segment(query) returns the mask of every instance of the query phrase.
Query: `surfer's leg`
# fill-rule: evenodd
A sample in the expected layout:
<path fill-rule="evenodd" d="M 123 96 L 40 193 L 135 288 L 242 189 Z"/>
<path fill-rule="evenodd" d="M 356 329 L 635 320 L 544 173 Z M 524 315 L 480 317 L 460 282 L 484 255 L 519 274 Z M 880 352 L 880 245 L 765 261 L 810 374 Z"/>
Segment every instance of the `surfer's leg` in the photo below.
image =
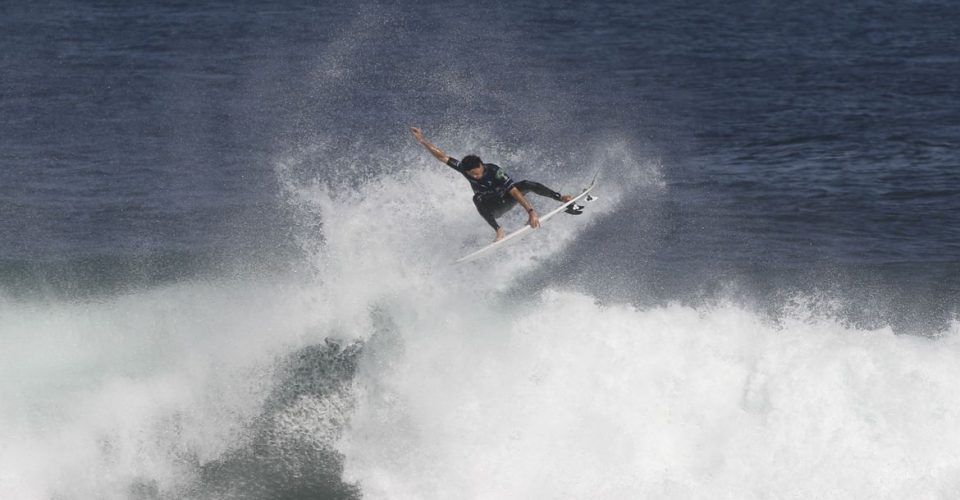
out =
<path fill-rule="evenodd" d="M 479 213 L 490 226 L 496 230 L 500 227 L 495 218 L 497 214 L 496 210 L 498 203 L 496 198 L 484 198 L 478 195 L 480 194 L 474 194 L 473 201 Z"/>
<path fill-rule="evenodd" d="M 560 202 L 565 203 L 571 201 L 573 197 L 569 195 L 562 195 L 561 193 L 554 191 L 540 183 L 528 180 L 524 180 L 515 184 L 521 192 L 526 193 L 531 191 L 541 196 L 548 197 Z M 573 204 L 566 208 L 566 213 L 577 215 L 582 213 L 583 207 Z"/>
<path fill-rule="evenodd" d="M 491 210 L 495 217 L 499 217 L 505 214 L 518 204 L 517 200 L 508 194 L 502 196 L 491 201 Z"/>
<path fill-rule="evenodd" d="M 563 197 L 561 193 L 554 191 L 542 184 L 528 180 L 524 180 L 514 184 L 518 189 L 525 194 L 529 192 L 532 192 L 541 196 L 548 197 L 561 202 Z"/>

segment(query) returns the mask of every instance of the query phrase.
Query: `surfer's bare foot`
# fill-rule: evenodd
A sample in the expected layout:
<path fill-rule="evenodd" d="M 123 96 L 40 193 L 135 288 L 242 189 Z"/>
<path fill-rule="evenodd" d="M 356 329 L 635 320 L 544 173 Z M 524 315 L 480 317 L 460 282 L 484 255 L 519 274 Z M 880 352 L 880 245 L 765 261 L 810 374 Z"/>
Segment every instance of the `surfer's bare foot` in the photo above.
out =
<path fill-rule="evenodd" d="M 501 228 L 496 229 L 496 234 L 494 242 L 502 240 L 505 236 L 505 231 Z"/>
<path fill-rule="evenodd" d="M 574 198 L 570 195 L 562 195 L 560 199 L 560 201 L 565 203 L 570 201 Z"/>

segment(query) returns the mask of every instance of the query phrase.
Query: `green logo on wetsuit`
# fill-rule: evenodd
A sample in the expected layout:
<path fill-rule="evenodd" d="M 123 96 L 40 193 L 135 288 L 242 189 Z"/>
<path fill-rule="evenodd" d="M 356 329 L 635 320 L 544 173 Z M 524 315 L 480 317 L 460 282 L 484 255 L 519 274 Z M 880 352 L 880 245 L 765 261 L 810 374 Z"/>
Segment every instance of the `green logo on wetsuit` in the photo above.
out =
<path fill-rule="evenodd" d="M 499 180 L 503 180 L 504 176 L 505 178 L 505 173 L 502 169 L 498 169 L 496 173 L 496 178 Z"/>

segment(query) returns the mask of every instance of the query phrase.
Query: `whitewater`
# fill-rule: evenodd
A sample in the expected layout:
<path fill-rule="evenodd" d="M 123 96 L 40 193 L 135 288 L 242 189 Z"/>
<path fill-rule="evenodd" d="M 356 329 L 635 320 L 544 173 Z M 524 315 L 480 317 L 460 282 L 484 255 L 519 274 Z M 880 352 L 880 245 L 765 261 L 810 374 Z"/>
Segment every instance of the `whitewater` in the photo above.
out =
<path fill-rule="evenodd" d="M 341 482 L 341 495 L 380 498 L 950 498 L 960 494 L 960 366 L 960 324 L 921 335 L 897 335 L 888 327 L 865 329 L 818 310 L 800 296 L 776 318 L 732 300 L 644 307 L 594 297 L 578 289 L 526 287 L 520 278 L 554 262 L 591 225 L 615 223 L 618 207 L 630 193 L 665 189 L 656 164 L 639 158 L 621 143 L 599 145 L 589 167 L 605 167 L 589 215 L 563 218 L 492 258 L 469 265 L 451 265 L 462 250 L 491 236 L 477 218 L 459 176 L 446 175 L 410 145 L 407 170 L 350 187 L 303 176 L 305 166 L 325 155 L 318 147 L 276 161 L 288 205 L 304 220 L 299 240 L 312 264 L 309 272 L 281 278 L 198 280 L 81 301 L 4 299 L 0 306 L 5 346 L 1 354 L 0 498 L 255 498 L 281 494 L 275 476 L 329 492 L 333 486 L 311 483 L 310 474 Z M 272 458 L 245 464 L 234 457 L 259 453 Z M 576 183 L 552 178 L 569 191 Z"/>

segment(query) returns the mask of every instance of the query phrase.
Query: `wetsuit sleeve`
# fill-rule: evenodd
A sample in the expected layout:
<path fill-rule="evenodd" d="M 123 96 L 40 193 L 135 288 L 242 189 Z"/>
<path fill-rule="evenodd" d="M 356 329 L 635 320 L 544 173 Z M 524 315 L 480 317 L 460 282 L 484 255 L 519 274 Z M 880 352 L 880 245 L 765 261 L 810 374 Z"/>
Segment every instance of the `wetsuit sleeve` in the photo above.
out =
<path fill-rule="evenodd" d="M 448 157 L 446 164 L 459 172 L 461 171 L 460 166 L 460 164 L 459 160 L 453 157 Z"/>

